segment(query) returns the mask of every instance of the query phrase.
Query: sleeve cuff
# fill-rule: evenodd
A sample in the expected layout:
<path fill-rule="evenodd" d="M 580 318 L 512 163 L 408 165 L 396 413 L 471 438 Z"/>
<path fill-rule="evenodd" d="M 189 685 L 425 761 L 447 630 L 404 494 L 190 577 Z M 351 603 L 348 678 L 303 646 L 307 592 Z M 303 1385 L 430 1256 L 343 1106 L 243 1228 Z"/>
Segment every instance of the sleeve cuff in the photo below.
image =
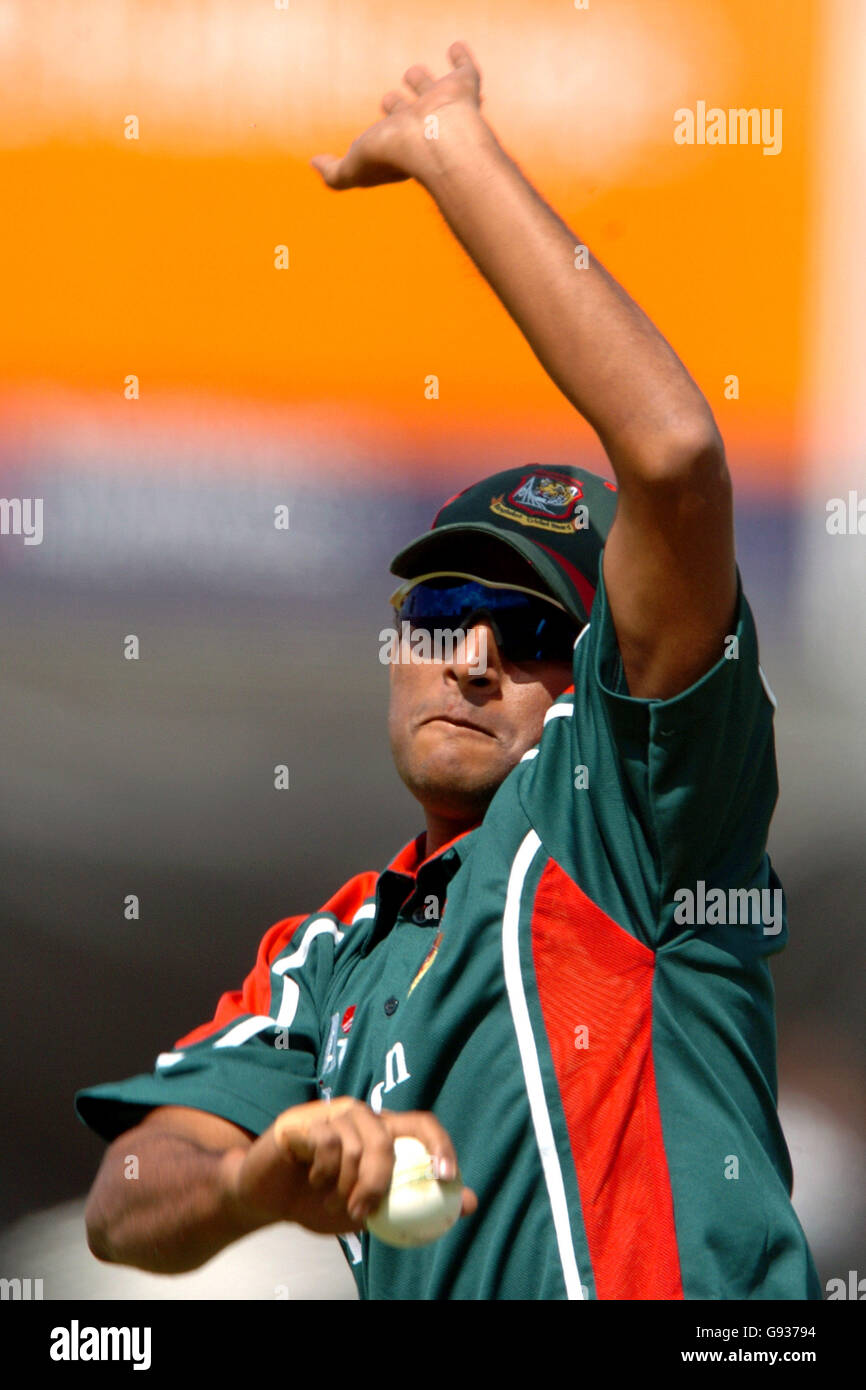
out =
<path fill-rule="evenodd" d="M 689 687 L 666 700 L 630 696 L 627 691 L 620 652 L 603 582 L 601 576 L 596 601 L 600 613 L 592 618 L 599 628 L 595 651 L 594 674 L 609 706 L 616 707 L 618 724 L 636 734 L 643 734 L 653 729 L 663 736 L 671 734 L 713 714 L 719 707 L 720 697 L 734 670 L 759 669 L 757 636 L 751 610 L 744 596 L 741 577 L 738 568 L 736 609 L 730 635 L 737 638 L 737 658 L 723 656 Z M 775 704 L 762 679 L 761 684 L 770 705 Z"/>
<path fill-rule="evenodd" d="M 75 1097 L 75 1109 L 80 1120 L 104 1139 L 110 1141 L 139 1123 L 149 1111 L 159 1106 L 176 1105 L 198 1109 L 221 1117 L 256 1135 L 264 1132 L 284 1108 L 311 1099 L 308 1089 L 295 1100 L 287 1099 L 275 1112 L 257 1104 L 246 1096 L 205 1084 L 199 1076 L 174 1076 L 169 1083 L 147 1074 L 120 1082 L 108 1083 L 79 1091 Z"/>

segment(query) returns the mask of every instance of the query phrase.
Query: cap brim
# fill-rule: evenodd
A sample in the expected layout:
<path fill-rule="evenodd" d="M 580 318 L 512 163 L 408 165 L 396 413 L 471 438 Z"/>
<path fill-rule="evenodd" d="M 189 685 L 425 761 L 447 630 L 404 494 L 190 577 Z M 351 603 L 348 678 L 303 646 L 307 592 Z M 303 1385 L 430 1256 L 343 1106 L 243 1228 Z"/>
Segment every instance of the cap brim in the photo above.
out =
<path fill-rule="evenodd" d="M 579 596 L 553 560 L 531 540 L 489 524 L 478 522 L 446 525 L 424 534 L 399 552 L 390 565 L 391 572 L 400 578 L 411 579 L 435 571 L 471 572 L 482 578 L 504 582 L 521 580 L 521 576 L 514 564 L 515 554 L 527 566 L 547 590 L 582 624 L 589 620 Z"/>

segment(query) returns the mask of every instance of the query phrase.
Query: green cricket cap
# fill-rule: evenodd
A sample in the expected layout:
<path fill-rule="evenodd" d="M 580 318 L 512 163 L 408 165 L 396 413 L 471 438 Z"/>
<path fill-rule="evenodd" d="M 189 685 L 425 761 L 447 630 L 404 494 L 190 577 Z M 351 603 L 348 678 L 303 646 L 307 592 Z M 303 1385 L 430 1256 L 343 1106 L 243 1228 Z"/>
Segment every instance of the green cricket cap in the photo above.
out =
<path fill-rule="evenodd" d="M 527 582 L 526 567 L 531 570 L 535 587 L 540 584 L 582 624 L 588 622 L 598 582 L 599 561 L 616 509 L 616 484 L 581 467 L 530 464 L 496 473 L 454 495 L 438 510 L 430 530 L 400 551 L 391 564 L 391 573 L 406 580 L 437 572 L 470 572 L 480 578 L 498 582 Z"/>

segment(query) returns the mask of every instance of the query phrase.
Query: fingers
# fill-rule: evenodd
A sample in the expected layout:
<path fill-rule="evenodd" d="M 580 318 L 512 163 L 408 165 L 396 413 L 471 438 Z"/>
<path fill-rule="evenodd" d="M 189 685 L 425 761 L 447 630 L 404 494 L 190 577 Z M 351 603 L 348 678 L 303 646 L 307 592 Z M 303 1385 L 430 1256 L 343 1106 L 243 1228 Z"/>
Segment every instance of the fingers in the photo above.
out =
<path fill-rule="evenodd" d="M 459 1172 L 456 1152 L 448 1133 L 431 1112 L 419 1111 L 401 1113 L 382 1110 L 380 1117 L 385 1123 L 393 1139 L 401 1135 L 409 1135 L 420 1140 L 434 1159 L 434 1171 L 437 1178 L 445 1181 L 454 1179 Z M 472 1189 L 464 1186 L 462 1192 L 461 1217 L 473 1214 L 478 1208 L 478 1198 Z"/>
<path fill-rule="evenodd" d="M 478 1209 L 478 1199 L 473 1190 L 464 1186 L 462 1194 L 461 1216 L 467 1216 L 472 1214 Z"/>
<path fill-rule="evenodd" d="M 424 1111 L 394 1112 L 382 1110 L 381 1118 L 387 1127 L 392 1139 L 404 1134 L 419 1139 L 433 1158 L 435 1177 L 444 1180 L 451 1180 L 457 1176 L 458 1169 L 456 1152 L 447 1132 L 432 1113 Z"/>
<path fill-rule="evenodd" d="M 468 45 L 461 41 L 456 41 L 449 47 L 447 56 L 455 69 L 465 69 L 475 80 L 476 84 L 480 84 L 480 71 Z"/>
<path fill-rule="evenodd" d="M 418 1139 L 433 1157 L 436 1177 L 448 1181 L 458 1176 L 457 1156 L 449 1135 L 432 1113 L 421 1111 L 375 1113 L 367 1104 L 350 1097 L 339 1097 L 329 1102 L 316 1101 L 291 1108 L 276 1119 L 272 1130 L 278 1151 L 287 1159 L 298 1159 L 306 1168 L 305 1178 L 307 1222 L 315 1229 L 361 1229 L 367 1217 L 378 1207 L 389 1188 L 394 1163 L 394 1138 L 403 1135 Z M 463 1187 L 461 1215 L 469 1215 L 478 1208 L 476 1193 Z M 326 1212 L 325 1224 L 316 1213 Z"/>
<path fill-rule="evenodd" d="M 316 155 L 310 161 L 328 187 L 338 190 L 397 182 L 419 176 L 419 169 L 426 161 L 428 139 L 421 143 L 416 121 L 402 119 L 414 106 L 416 115 L 424 118 L 434 110 L 480 104 L 480 74 L 470 51 L 463 42 L 453 43 L 448 52 L 453 70 L 437 81 L 426 65 L 414 64 L 405 70 L 403 80 L 412 95 L 396 90 L 387 91 L 380 104 L 385 118 L 374 123 L 355 140 L 342 158 L 329 154 Z"/>
<path fill-rule="evenodd" d="M 391 90 L 383 97 L 381 105 L 385 113 L 389 115 L 404 108 L 408 108 L 409 104 L 408 100 L 397 91 Z"/>
<path fill-rule="evenodd" d="M 279 1146 L 309 1164 L 306 1183 L 319 1195 L 326 1210 L 335 1214 L 347 1209 L 354 1227 L 359 1228 L 368 1214 L 378 1206 L 388 1189 L 394 1162 L 393 1143 L 389 1129 L 367 1105 L 348 1097 L 342 1097 L 329 1102 L 313 1102 L 289 1111 L 275 1122 L 275 1137 Z"/>
<path fill-rule="evenodd" d="M 328 154 L 313 157 L 310 161 L 311 165 L 320 173 L 325 183 L 333 188 L 336 182 L 336 172 L 341 161 L 338 157 Z"/>
<path fill-rule="evenodd" d="M 360 1161 L 355 1168 L 349 1167 L 342 1172 L 338 1185 L 338 1191 L 345 1200 L 351 1217 L 360 1224 L 378 1206 L 388 1190 L 393 1170 L 394 1160 L 393 1140 L 385 1122 L 366 1107 L 356 1117 L 358 1129 L 363 1141 L 363 1149 Z"/>
<path fill-rule="evenodd" d="M 461 42 L 456 42 L 448 49 L 448 56 L 455 70 L 462 71 L 471 78 L 477 90 L 480 84 L 480 73 L 468 46 Z M 436 80 L 428 68 L 421 64 L 412 64 L 403 75 L 403 80 L 417 96 L 423 96 L 436 85 Z M 401 92 L 394 90 L 387 92 L 380 105 L 387 115 L 408 108 L 411 104 Z"/>
<path fill-rule="evenodd" d="M 305 1162 L 310 1162 L 314 1156 L 315 1143 L 311 1136 L 312 1128 L 323 1121 L 332 1122 L 339 1116 L 360 1103 L 349 1097 L 340 1097 L 330 1101 L 313 1101 L 290 1108 L 277 1117 L 274 1123 L 274 1138 L 279 1149 L 286 1154 L 291 1154 Z"/>
<path fill-rule="evenodd" d="M 350 1175 L 356 1174 L 363 1150 L 363 1143 L 356 1123 L 352 1115 L 345 1115 L 332 1122 L 325 1120 L 313 1126 L 310 1133 L 310 1141 L 314 1147 L 308 1178 L 309 1185 L 314 1189 L 339 1188 L 341 1175 L 345 1172 Z"/>
<path fill-rule="evenodd" d="M 421 64 L 414 64 L 407 69 L 403 76 L 403 81 L 419 95 L 424 93 L 434 86 L 435 80 L 429 70 Z"/>

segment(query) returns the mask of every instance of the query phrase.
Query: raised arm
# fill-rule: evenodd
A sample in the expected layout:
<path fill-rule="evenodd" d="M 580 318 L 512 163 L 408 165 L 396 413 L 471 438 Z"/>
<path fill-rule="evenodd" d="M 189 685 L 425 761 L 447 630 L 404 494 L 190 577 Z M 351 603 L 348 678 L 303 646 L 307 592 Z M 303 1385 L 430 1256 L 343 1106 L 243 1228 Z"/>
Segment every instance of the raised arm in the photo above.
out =
<path fill-rule="evenodd" d="M 414 178 L 428 190 L 454 233 L 505 306 L 553 381 L 596 431 L 616 473 L 619 490 L 617 515 L 605 548 L 603 575 L 631 695 L 665 699 L 685 689 L 719 659 L 734 616 L 736 589 L 731 492 L 723 444 L 708 404 L 669 344 L 591 252 L 586 268 L 576 268 L 576 249 L 582 242 L 544 202 L 499 144 L 480 112 L 480 73 L 466 45 L 457 43 L 448 50 L 453 70 L 437 81 L 424 66 L 409 67 L 403 78 L 414 97 L 390 91 L 381 103 L 387 115 L 362 134 L 342 159 L 319 155 L 312 161 L 330 188 L 347 189 Z"/>

